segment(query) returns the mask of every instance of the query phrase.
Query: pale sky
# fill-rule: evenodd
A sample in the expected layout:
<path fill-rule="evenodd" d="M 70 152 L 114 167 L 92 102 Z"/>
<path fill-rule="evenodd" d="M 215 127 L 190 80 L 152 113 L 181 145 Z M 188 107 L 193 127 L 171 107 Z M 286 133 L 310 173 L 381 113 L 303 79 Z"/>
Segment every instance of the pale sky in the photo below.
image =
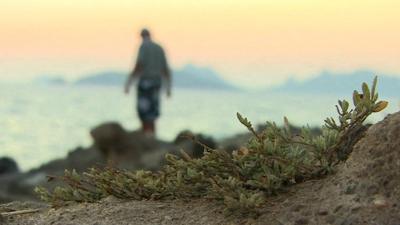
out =
<path fill-rule="evenodd" d="M 140 40 L 138 35 L 141 27 L 147 27 L 152 31 L 154 39 L 163 45 L 168 55 L 172 68 L 178 68 L 188 63 L 212 67 L 225 78 L 235 83 L 247 86 L 258 86 L 276 84 L 290 77 L 302 79 L 315 75 L 323 70 L 340 71 L 351 71 L 361 69 L 369 69 L 382 73 L 400 74 L 400 0 L 392 0 L 225 0 L 82 0 L 0 0 L 0 80 L 27 80 L 39 75 L 58 75 L 73 79 L 89 73 L 112 69 L 128 71 L 132 66 Z"/>

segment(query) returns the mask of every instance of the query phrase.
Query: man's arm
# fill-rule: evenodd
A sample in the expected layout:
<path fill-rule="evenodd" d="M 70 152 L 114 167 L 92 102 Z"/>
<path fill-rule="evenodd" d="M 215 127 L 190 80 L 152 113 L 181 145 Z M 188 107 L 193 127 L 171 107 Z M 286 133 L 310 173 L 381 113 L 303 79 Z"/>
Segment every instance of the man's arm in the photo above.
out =
<path fill-rule="evenodd" d="M 163 52 L 163 58 L 164 64 L 163 75 L 165 79 L 166 83 L 167 98 L 168 97 L 172 96 L 171 95 L 172 82 L 170 70 L 168 65 L 164 51 Z"/>
<path fill-rule="evenodd" d="M 136 63 L 134 70 L 129 74 L 125 84 L 125 93 L 128 94 L 129 94 L 129 91 L 132 84 L 135 78 L 136 77 L 138 76 L 140 69 L 141 66 L 137 64 Z"/>
<path fill-rule="evenodd" d="M 172 82 L 170 71 L 168 68 L 165 68 L 164 75 L 166 82 L 167 87 L 166 88 L 167 93 L 167 97 L 170 97 L 171 96 L 171 92 Z"/>
<path fill-rule="evenodd" d="M 143 68 L 142 63 L 143 54 L 143 50 L 142 46 L 139 50 L 139 51 L 135 66 L 131 73 L 129 74 L 125 84 L 125 89 L 124 89 L 126 94 L 128 94 L 131 86 L 135 78 L 139 75 Z"/>

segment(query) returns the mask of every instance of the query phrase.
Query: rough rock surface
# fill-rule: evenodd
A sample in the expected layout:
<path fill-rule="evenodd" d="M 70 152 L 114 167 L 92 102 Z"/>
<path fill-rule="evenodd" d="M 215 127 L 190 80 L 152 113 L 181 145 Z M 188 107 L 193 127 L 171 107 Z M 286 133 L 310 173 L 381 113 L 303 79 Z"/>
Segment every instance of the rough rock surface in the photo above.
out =
<path fill-rule="evenodd" d="M 41 212 L 30 214 L 24 214 L 3 218 L 5 224 L 44 224 L 64 225 L 71 224 L 111 225 L 130 224 L 169 224 L 173 225 L 186 224 L 250 224 L 291 225 L 315 224 L 352 225 L 362 224 L 379 225 L 400 225 L 400 113 L 395 113 L 369 128 L 365 136 L 356 145 L 347 162 L 339 166 L 337 173 L 321 180 L 314 180 L 290 187 L 288 192 L 268 199 L 260 217 L 256 219 L 235 217 L 227 217 L 222 214 L 222 207 L 210 202 L 199 200 L 184 202 L 123 201 L 110 198 L 95 204 L 76 204 L 57 209 L 42 208 Z"/>
<path fill-rule="evenodd" d="M 400 224 L 400 171 L 400 113 L 396 113 L 369 128 L 364 138 L 358 142 L 348 160 L 338 170 L 337 174 L 319 181 L 314 181 L 303 184 L 290 196 L 281 203 L 278 208 L 274 208 L 275 213 L 274 218 L 282 224 L 332 224 L 336 225 L 367 224 L 377 224 L 393 225 Z M 260 224 L 272 217 L 269 212 L 259 218 Z"/>

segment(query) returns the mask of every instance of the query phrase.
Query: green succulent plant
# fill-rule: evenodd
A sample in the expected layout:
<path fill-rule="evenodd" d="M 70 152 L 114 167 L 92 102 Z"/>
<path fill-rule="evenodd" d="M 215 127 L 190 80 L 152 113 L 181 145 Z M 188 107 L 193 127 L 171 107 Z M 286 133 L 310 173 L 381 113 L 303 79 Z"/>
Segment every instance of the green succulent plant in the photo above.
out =
<path fill-rule="evenodd" d="M 58 187 L 50 191 L 42 187 L 37 187 L 36 191 L 41 199 L 55 206 L 63 205 L 69 202 L 94 202 L 111 195 L 119 198 L 139 200 L 146 199 L 179 199 L 204 198 L 213 199 L 224 204 L 227 212 L 239 213 L 249 215 L 257 215 L 259 209 L 265 202 L 267 197 L 278 194 L 283 188 L 331 173 L 337 164 L 346 159 L 351 152 L 352 147 L 365 131 L 364 121 L 372 113 L 381 111 L 389 104 L 385 101 L 378 101 L 378 96 L 376 92 L 377 78 L 373 80 L 371 91 L 366 83 L 362 83 L 362 92 L 353 91 L 353 108 L 347 100 L 338 101 L 336 108 L 338 113 L 338 119 L 327 118 L 322 128 L 322 133 L 318 135 L 313 135 L 309 127 L 303 127 L 300 133 L 294 135 L 285 116 L 282 128 L 273 122 L 267 122 L 265 129 L 258 133 L 248 119 L 237 113 L 237 118 L 254 136 L 242 147 L 230 153 L 220 149 L 214 149 L 204 146 L 204 156 L 200 158 L 192 158 L 182 150 L 180 156 L 169 154 L 165 156 L 167 164 L 162 170 L 155 172 L 141 170 L 137 171 L 130 171 L 113 168 L 92 168 L 80 175 L 74 171 L 65 171 L 64 176 L 55 178 L 64 182 L 63 187 Z"/>

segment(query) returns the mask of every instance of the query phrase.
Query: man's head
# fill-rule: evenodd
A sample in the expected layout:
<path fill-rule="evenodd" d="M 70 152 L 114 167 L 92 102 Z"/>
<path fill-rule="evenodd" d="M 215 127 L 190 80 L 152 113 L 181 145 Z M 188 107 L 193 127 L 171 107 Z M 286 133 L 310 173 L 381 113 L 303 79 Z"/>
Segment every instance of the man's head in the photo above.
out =
<path fill-rule="evenodd" d="M 144 28 L 144 30 L 143 28 L 140 34 L 143 39 L 149 39 L 151 37 L 150 33 L 148 29 Z"/>

